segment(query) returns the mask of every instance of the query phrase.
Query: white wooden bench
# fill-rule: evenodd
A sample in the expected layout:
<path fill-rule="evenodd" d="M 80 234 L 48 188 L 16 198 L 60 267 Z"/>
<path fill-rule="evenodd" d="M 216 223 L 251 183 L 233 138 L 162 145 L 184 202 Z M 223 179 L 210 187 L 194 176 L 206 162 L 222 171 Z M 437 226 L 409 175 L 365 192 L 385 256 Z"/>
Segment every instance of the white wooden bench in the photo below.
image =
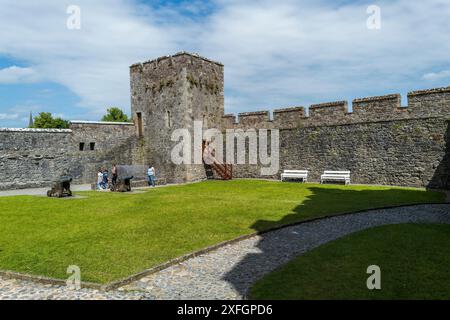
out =
<path fill-rule="evenodd" d="M 324 174 L 321 175 L 321 183 L 323 183 L 326 181 L 344 181 L 344 182 L 346 185 L 350 183 L 350 171 L 324 171 Z"/>
<path fill-rule="evenodd" d="M 284 170 L 282 174 L 281 175 L 281 181 L 285 180 L 286 178 L 293 179 L 302 179 L 303 182 L 307 182 L 308 172 L 308 170 Z"/>

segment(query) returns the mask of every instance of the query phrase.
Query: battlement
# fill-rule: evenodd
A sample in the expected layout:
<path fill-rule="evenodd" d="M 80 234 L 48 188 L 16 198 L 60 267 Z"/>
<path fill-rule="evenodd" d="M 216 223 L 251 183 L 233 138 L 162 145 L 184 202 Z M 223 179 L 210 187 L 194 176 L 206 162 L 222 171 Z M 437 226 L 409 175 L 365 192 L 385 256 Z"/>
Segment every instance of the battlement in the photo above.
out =
<path fill-rule="evenodd" d="M 274 118 L 272 122 L 269 117 L 270 112 L 266 110 L 243 113 L 239 113 L 237 122 L 235 121 L 235 116 L 228 114 L 223 117 L 222 121 L 224 128 L 276 128 L 283 129 L 310 126 L 336 125 L 357 123 L 387 121 L 403 119 L 412 119 L 432 117 L 448 117 L 450 114 L 450 87 L 416 91 L 408 93 L 408 103 L 407 107 L 401 107 L 401 94 L 392 94 L 380 96 L 357 98 L 352 101 L 352 112 L 348 111 L 348 101 L 340 101 L 315 104 L 309 106 L 309 113 L 307 116 L 304 107 L 292 107 L 273 110 Z"/>
<path fill-rule="evenodd" d="M 423 90 L 415 91 L 408 93 L 408 96 L 413 96 L 424 95 L 432 94 L 449 93 L 450 91 L 450 86 L 448 87 L 436 88 Z"/>
<path fill-rule="evenodd" d="M 268 111 L 257 111 L 255 112 L 251 112 L 239 113 L 238 116 L 238 122 L 240 126 L 248 128 L 262 128 L 270 122 L 270 112 Z"/>
<path fill-rule="evenodd" d="M 390 94 L 392 95 L 379 96 L 366 98 L 362 98 L 354 99 L 352 104 L 354 117 L 359 119 L 363 121 L 366 119 L 372 120 L 388 120 L 388 119 L 401 117 L 406 109 L 401 108 L 401 94 Z"/>
<path fill-rule="evenodd" d="M 337 118 L 342 119 L 348 112 L 348 105 L 347 101 L 339 101 L 335 102 L 331 102 L 311 105 L 309 108 L 309 117 L 310 121 L 317 122 L 328 122 L 333 121 Z"/>
<path fill-rule="evenodd" d="M 233 114 L 224 114 L 226 115 L 222 116 L 222 123 L 221 121 L 222 128 L 233 128 L 233 127 L 236 122 L 236 116 Z"/>
<path fill-rule="evenodd" d="M 291 107 L 273 110 L 273 126 L 276 128 L 280 127 L 287 128 L 294 128 L 300 126 L 302 122 L 306 121 L 307 117 L 305 108 L 302 105 L 297 107 Z"/>

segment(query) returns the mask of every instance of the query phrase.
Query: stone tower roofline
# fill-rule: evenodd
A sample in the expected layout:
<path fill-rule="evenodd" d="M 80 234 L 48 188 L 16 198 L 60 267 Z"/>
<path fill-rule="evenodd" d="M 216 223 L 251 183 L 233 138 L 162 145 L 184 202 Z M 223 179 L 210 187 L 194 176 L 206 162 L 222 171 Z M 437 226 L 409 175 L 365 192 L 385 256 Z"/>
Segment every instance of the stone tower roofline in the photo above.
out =
<path fill-rule="evenodd" d="M 135 63 L 130 66 L 130 68 L 132 68 L 138 66 L 143 66 L 143 65 L 161 61 L 164 60 L 177 57 L 180 56 L 185 55 L 208 62 L 216 64 L 222 67 L 225 66 L 221 63 L 204 57 L 196 53 L 192 53 L 184 51 L 182 51 L 172 55 L 162 56 L 155 59 L 150 60 L 142 62 L 143 63 Z"/>

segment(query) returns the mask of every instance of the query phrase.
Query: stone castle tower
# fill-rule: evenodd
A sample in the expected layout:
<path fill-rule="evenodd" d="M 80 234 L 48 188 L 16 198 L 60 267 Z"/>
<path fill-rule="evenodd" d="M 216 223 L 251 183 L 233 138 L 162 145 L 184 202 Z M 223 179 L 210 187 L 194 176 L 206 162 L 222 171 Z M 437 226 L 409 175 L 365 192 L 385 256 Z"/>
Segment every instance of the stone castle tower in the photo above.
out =
<path fill-rule="evenodd" d="M 142 164 L 152 164 L 166 180 L 173 182 L 182 182 L 200 180 L 206 178 L 203 165 L 174 165 L 171 160 L 171 151 L 177 142 L 171 141 L 172 132 L 177 129 L 187 129 L 192 133 L 194 121 L 202 121 L 204 128 L 220 128 L 222 118 L 224 114 L 224 84 L 223 65 L 196 55 L 183 52 L 177 54 L 160 58 L 142 63 L 133 64 L 130 68 L 131 96 L 131 110 L 140 146 Z"/>

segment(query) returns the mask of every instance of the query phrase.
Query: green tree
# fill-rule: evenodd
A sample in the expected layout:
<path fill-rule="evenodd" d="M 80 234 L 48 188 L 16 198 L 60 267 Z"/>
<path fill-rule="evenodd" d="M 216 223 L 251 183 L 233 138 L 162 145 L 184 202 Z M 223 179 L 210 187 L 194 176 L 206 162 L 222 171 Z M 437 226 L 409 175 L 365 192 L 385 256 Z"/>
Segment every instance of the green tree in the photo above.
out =
<path fill-rule="evenodd" d="M 103 116 L 102 121 L 117 122 L 128 122 L 130 121 L 127 115 L 119 108 L 116 107 L 112 107 L 107 109 L 107 114 Z"/>
<path fill-rule="evenodd" d="M 40 115 L 34 117 L 34 122 L 32 127 L 35 128 L 53 128 L 64 129 L 69 128 L 69 121 L 63 119 L 59 117 L 54 118 L 51 113 L 47 112 L 42 112 L 38 114 Z"/>

